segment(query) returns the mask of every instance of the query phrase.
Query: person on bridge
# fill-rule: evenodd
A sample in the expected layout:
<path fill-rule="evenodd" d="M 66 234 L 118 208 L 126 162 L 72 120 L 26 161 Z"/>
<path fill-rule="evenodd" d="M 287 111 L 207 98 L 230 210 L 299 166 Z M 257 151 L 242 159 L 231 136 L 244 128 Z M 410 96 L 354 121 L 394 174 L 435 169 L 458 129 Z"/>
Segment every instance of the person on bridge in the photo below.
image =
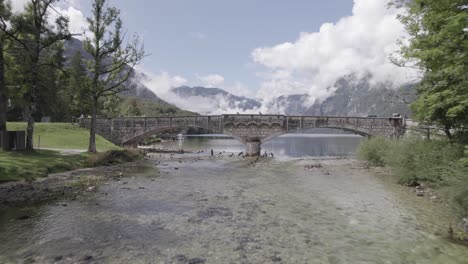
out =
<path fill-rule="evenodd" d="M 214 152 L 212 148 L 211 150 L 211 156 L 213 157 L 214 156 Z"/>

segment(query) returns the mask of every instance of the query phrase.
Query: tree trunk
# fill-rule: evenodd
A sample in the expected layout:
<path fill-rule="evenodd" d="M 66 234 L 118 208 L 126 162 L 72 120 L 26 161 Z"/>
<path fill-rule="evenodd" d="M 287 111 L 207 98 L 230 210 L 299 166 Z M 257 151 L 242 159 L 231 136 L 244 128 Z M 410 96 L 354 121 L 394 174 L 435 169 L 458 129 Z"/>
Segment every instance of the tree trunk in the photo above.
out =
<path fill-rule="evenodd" d="M 6 126 L 7 116 L 7 104 L 6 89 L 4 77 L 5 77 L 4 68 L 3 46 L 3 40 L 0 40 L 0 131 L 5 131 L 7 130 Z"/>
<path fill-rule="evenodd" d="M 96 145 L 96 126 L 97 110 L 98 98 L 97 98 L 94 96 L 93 96 L 91 108 L 92 108 L 91 125 L 90 132 L 89 145 L 88 152 L 92 153 L 96 153 L 97 152 Z"/>
<path fill-rule="evenodd" d="M 450 140 L 452 139 L 452 135 L 450 129 L 452 128 L 448 125 L 445 125 L 444 127 L 444 131 L 448 139 Z"/>
<path fill-rule="evenodd" d="M 26 113 L 27 123 L 27 127 L 26 150 L 33 150 L 34 148 L 33 144 L 34 140 L 34 123 L 35 125 L 34 115 L 37 109 L 37 98 L 36 94 L 38 81 L 38 60 L 32 63 L 32 72 L 31 85 L 29 93 L 29 104 L 27 107 L 28 111 Z"/>

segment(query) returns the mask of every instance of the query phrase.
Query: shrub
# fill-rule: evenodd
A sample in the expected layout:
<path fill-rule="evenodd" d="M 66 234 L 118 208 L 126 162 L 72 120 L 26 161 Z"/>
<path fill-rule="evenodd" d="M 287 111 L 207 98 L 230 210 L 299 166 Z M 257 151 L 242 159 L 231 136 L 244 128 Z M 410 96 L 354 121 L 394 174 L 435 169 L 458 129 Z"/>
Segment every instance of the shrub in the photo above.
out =
<path fill-rule="evenodd" d="M 110 150 L 112 151 L 102 152 L 98 153 L 89 157 L 86 162 L 88 166 L 94 167 L 97 166 L 106 166 L 124 163 L 127 162 L 131 162 L 142 158 L 143 154 L 137 150 Z"/>
<path fill-rule="evenodd" d="M 449 199 L 453 199 L 455 205 L 462 215 L 466 216 L 468 213 L 468 147 L 458 144 L 452 143 L 447 140 L 425 140 L 418 138 L 406 138 L 398 141 L 385 139 L 376 137 L 366 141 L 361 144 L 358 150 L 359 156 L 374 166 L 381 166 L 386 165 L 392 169 L 400 184 L 411 186 L 416 186 L 424 183 L 435 188 L 443 186 Z"/>
<path fill-rule="evenodd" d="M 360 145 L 357 151 L 358 155 L 361 159 L 365 160 L 372 166 L 384 166 L 386 162 L 386 157 L 385 157 L 388 153 L 391 143 L 389 139 L 382 137 L 376 137 L 365 141 Z"/>
<path fill-rule="evenodd" d="M 463 156 L 463 150 L 462 146 L 456 144 L 452 144 L 444 140 L 435 140 L 431 141 L 413 138 L 408 138 L 392 144 L 389 155 L 386 155 L 386 162 L 399 176 L 399 183 L 411 186 L 417 185 L 423 182 L 427 183 L 432 186 L 449 184 L 449 182 L 457 179 L 462 176 L 462 169 L 458 161 Z"/>

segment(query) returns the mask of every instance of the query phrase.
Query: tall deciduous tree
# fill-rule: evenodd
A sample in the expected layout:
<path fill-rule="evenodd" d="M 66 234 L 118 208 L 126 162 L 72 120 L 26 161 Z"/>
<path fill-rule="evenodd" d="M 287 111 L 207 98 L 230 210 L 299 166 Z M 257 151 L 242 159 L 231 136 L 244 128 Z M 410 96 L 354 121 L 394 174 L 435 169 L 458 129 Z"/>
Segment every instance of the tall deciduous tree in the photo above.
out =
<path fill-rule="evenodd" d="M 409 44 L 402 46 L 401 53 L 403 58 L 416 64 L 424 74 L 422 80 L 417 89 L 418 93 L 418 98 L 412 106 L 416 118 L 422 121 L 438 124 L 443 127 L 448 137 L 452 136 L 452 131 L 468 130 L 468 19 L 468 6 L 466 0 L 396 0 L 392 1 L 401 7 L 406 8 L 406 12 L 399 17 L 409 33 Z"/>
<path fill-rule="evenodd" d="M 94 153 L 97 151 L 95 142 L 97 113 L 99 106 L 99 99 L 103 97 L 116 94 L 126 89 L 125 85 L 133 71 L 135 66 L 140 62 L 145 55 L 143 48 L 140 44 L 138 37 L 134 37 L 134 39 L 126 44 L 122 32 L 122 22 L 119 16 L 119 10 L 113 7 L 108 7 L 105 0 L 94 0 L 92 7 L 92 17 L 88 18 L 89 28 L 91 35 L 84 43 L 84 49 L 93 57 L 88 66 L 91 76 L 91 116 L 92 116 L 88 151 Z"/>
<path fill-rule="evenodd" d="M 70 113 L 72 117 L 77 117 L 81 115 L 81 114 L 88 115 L 90 114 L 90 99 L 89 80 L 88 73 L 86 67 L 85 61 L 83 59 L 81 52 L 77 52 L 70 60 L 70 65 L 67 70 L 69 73 L 67 89 L 66 89 L 64 97 L 68 98 Z"/>
<path fill-rule="evenodd" d="M 0 33 L 0 131 L 6 131 L 7 111 L 7 102 L 6 89 L 4 65 L 4 44 L 6 40 L 5 35 L 6 34 Z M 2 17 L 7 21 L 11 15 L 11 6 L 9 2 L 10 1 L 0 0 L 0 17 Z"/>
<path fill-rule="evenodd" d="M 13 15 L 7 23 L 4 17 L 0 17 L 0 29 L 9 39 L 13 41 L 22 48 L 29 64 L 27 86 L 28 86 L 26 98 L 27 104 L 25 111 L 25 116 L 27 120 L 27 132 L 26 149 L 33 149 L 34 119 L 34 115 L 37 111 L 38 91 L 40 88 L 40 69 L 44 67 L 55 67 L 48 62 L 43 60 L 44 55 L 48 50 L 59 42 L 71 38 L 71 34 L 68 30 L 68 18 L 59 14 L 53 24 L 48 23 L 50 12 L 57 12 L 52 6 L 61 0 L 30 0 L 26 7 L 26 10 L 22 13 Z M 11 28 L 20 34 L 11 34 Z"/>

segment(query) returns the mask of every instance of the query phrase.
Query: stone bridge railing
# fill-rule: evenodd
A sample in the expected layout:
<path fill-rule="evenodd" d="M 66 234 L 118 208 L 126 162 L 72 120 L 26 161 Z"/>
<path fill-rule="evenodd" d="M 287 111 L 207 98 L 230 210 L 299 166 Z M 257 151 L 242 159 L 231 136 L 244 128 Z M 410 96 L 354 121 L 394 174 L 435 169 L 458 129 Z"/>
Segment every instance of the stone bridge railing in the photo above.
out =
<path fill-rule="evenodd" d="M 392 137 L 399 137 L 405 133 L 405 120 L 401 118 L 348 117 L 326 116 L 295 116 L 273 115 L 216 115 L 212 116 L 183 116 L 161 117 L 138 117 L 103 119 L 97 119 L 96 131 L 100 135 L 118 145 L 134 145 L 146 137 L 171 129 L 178 129 L 182 130 L 190 127 L 203 128 L 216 133 L 229 135 L 247 145 L 257 149 L 254 145 L 258 145 L 258 150 L 261 144 L 273 138 L 296 130 L 316 128 L 335 128 L 349 131 L 366 136 L 382 135 Z M 81 127 L 90 128 L 91 120 L 86 118 L 79 121 Z"/>

